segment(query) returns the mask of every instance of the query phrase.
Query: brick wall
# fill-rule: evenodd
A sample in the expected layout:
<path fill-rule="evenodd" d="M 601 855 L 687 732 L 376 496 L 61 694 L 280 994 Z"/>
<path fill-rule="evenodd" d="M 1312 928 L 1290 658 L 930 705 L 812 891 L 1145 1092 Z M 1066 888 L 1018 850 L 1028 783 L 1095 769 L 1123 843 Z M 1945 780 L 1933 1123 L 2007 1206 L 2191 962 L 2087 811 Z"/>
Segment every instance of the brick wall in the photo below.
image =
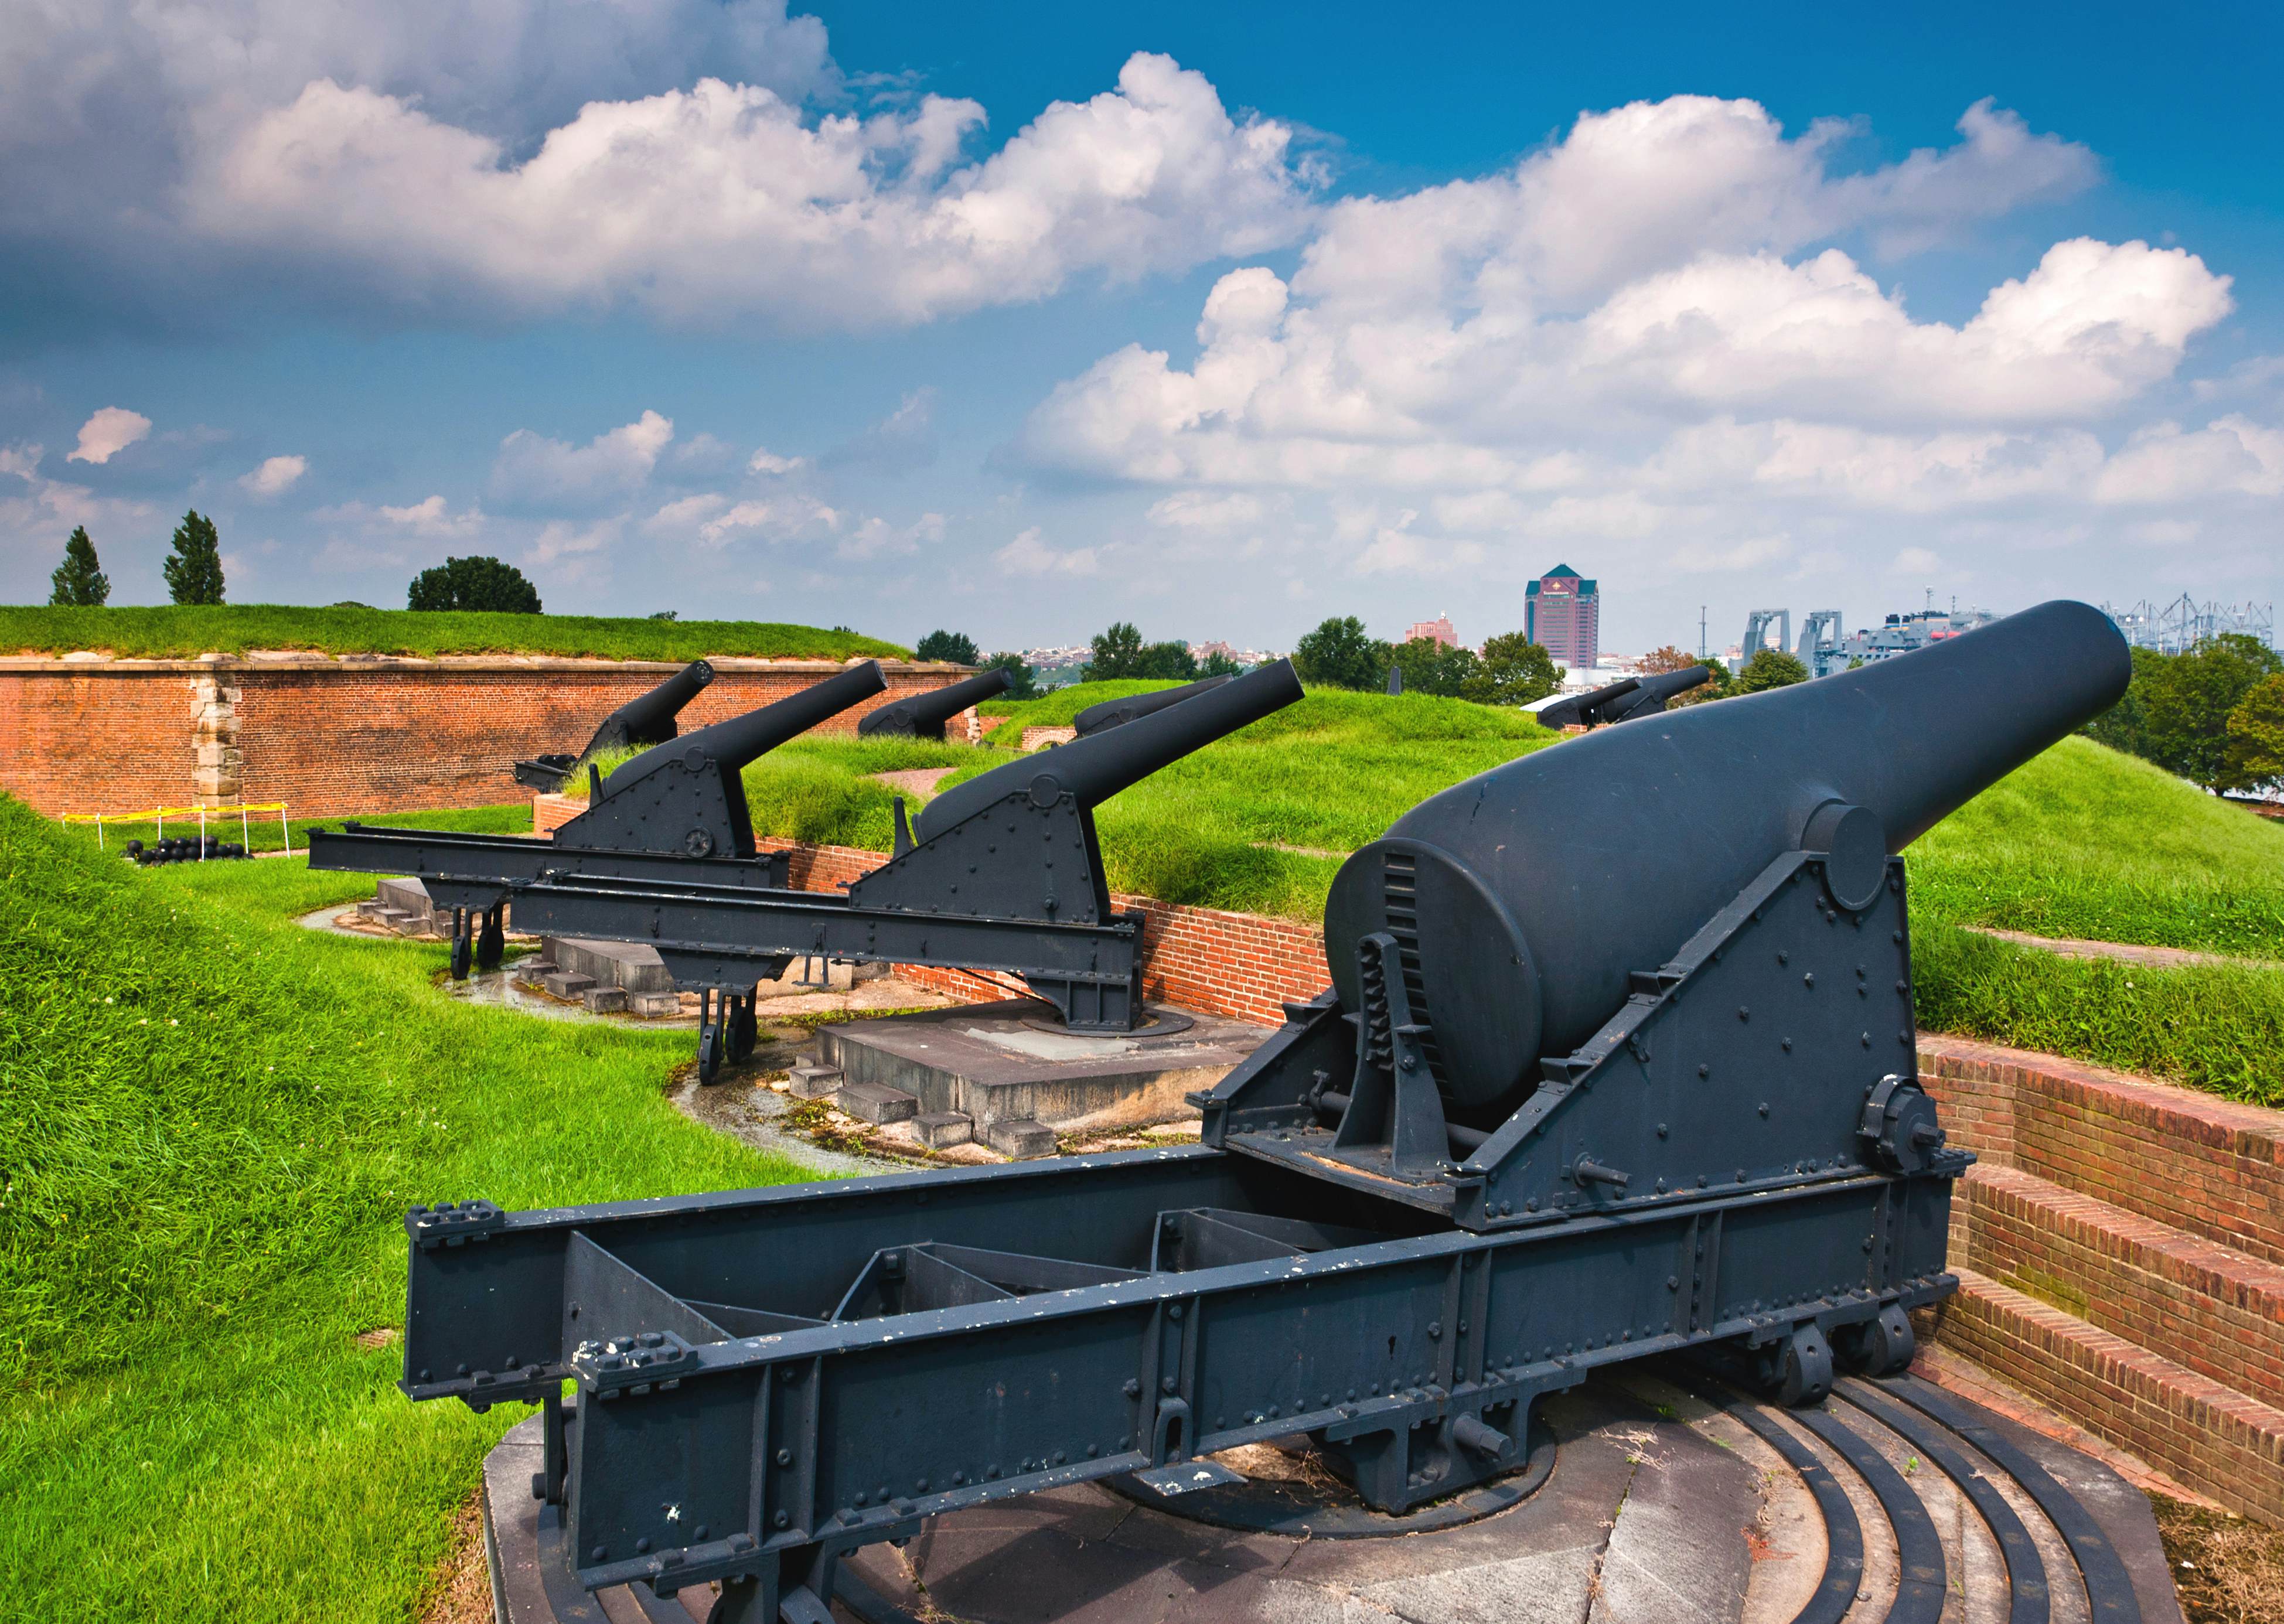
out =
<path fill-rule="evenodd" d="M 669 663 L 493 657 L 431 660 L 308 658 L 191 661 L 0 659 L 0 785 L 44 813 L 121 811 L 202 799 L 289 802 L 297 814 L 321 816 L 493 804 L 520 796 L 510 772 L 516 758 L 582 748 L 603 716 L 681 668 Z M 684 730 L 763 706 L 845 668 L 835 662 L 717 660 L 716 680 L 681 714 Z M 821 731 L 850 732 L 869 708 L 964 677 L 962 667 L 883 661 L 886 693 L 828 722 Z"/>
<path fill-rule="evenodd" d="M 1171 904 L 1136 895 L 1113 894 L 1113 906 L 1143 915 L 1143 980 L 1146 998 L 1265 1025 L 1281 1023 L 1283 1001 L 1309 999 L 1329 984 L 1319 928 L 1292 921 Z M 810 845 L 763 837 L 762 848 L 790 852 L 789 879 L 796 890 L 836 890 L 885 863 L 885 855 L 842 847 Z M 949 970 L 900 965 L 899 975 L 955 996 L 986 1000 L 1021 992 L 1013 977 L 999 980 Z M 535 832 L 547 833 L 583 808 L 583 804 L 558 796 L 535 797 Z"/>
<path fill-rule="evenodd" d="M 2284 1114 L 2070 1061 L 1948 1037 L 1921 1035 L 1920 1071 L 1953 1142 L 1991 1160 L 2079 1190 L 2141 1215 L 2276 1264 L 2284 1264 Z"/>

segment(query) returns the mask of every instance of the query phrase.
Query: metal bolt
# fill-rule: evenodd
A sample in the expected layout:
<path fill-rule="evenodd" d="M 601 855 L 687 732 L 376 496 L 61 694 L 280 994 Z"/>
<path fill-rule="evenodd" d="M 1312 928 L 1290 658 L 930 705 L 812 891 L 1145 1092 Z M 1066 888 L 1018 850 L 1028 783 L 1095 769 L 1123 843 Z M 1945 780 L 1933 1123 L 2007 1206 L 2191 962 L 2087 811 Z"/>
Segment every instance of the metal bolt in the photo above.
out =
<path fill-rule="evenodd" d="M 789 1466 L 793 1461 L 793 1455 L 790 1449 L 782 1448 L 776 1452 L 776 1464 L 781 1467 Z"/>

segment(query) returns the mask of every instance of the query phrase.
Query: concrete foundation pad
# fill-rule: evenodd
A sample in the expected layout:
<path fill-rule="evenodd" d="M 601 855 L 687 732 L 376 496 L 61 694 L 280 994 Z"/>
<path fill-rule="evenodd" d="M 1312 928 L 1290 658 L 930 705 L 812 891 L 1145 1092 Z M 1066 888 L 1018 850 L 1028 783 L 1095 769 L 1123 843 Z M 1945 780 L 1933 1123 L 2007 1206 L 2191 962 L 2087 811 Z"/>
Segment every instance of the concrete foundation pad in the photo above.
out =
<path fill-rule="evenodd" d="M 577 998 L 597 984 L 592 977 L 567 969 L 559 969 L 543 977 L 543 986 L 551 995 L 564 998 Z"/>
<path fill-rule="evenodd" d="M 587 976 L 596 984 L 621 988 L 629 993 L 659 994 L 674 992 L 676 984 L 654 949 L 641 944 L 587 939 L 546 938 L 542 950 L 560 970 Z"/>
<path fill-rule="evenodd" d="M 628 995 L 628 1011 L 636 1016 L 646 1018 L 671 1018 L 680 1012 L 679 995 L 672 992 L 660 993 L 638 993 Z"/>
<path fill-rule="evenodd" d="M 428 929 L 434 916 L 433 903 L 423 882 L 416 878 L 386 878 L 377 882 L 375 902 L 379 910 L 398 910 L 408 919 L 415 921 L 408 929 L 415 931 Z M 390 920 L 393 928 L 408 928 Z"/>
<path fill-rule="evenodd" d="M 1185 1094 L 1214 1085 L 1269 1035 L 1268 1029 L 1216 1016 L 1194 1014 L 1187 1029 L 1161 1036 L 1102 1036 L 1038 1030 L 1024 1023 L 1051 1011 L 1036 1000 L 1013 1000 L 819 1027 L 823 1057 L 852 1080 L 884 1083 L 916 1096 L 923 1113 L 967 1115 L 988 1139 L 991 1123 L 1028 1120 L 1061 1130 L 1104 1130 L 1169 1120 L 1185 1113 Z"/>
<path fill-rule="evenodd" d="M 623 1012 L 628 1006 L 629 995 L 622 988 L 598 986 L 587 988 L 582 995 L 586 1008 L 592 1013 L 608 1013 Z"/>

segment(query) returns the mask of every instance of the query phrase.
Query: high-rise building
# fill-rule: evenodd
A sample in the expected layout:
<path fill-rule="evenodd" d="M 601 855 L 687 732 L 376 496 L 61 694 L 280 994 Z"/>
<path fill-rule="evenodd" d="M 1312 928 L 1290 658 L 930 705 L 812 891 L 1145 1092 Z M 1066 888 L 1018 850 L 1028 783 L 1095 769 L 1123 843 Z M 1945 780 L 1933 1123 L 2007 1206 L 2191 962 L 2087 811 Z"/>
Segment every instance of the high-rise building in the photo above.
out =
<path fill-rule="evenodd" d="M 1447 648 L 1456 646 L 1458 643 L 1456 632 L 1447 615 L 1439 615 L 1436 619 L 1415 623 L 1409 627 L 1404 635 L 1404 641 L 1432 640 Z"/>
<path fill-rule="evenodd" d="M 1529 583 L 1526 589 L 1526 636 L 1545 648 L 1558 664 L 1569 670 L 1591 669 L 1598 661 L 1599 606 L 1598 582 L 1581 577 L 1566 565 L 1559 565 L 1553 572 Z"/>

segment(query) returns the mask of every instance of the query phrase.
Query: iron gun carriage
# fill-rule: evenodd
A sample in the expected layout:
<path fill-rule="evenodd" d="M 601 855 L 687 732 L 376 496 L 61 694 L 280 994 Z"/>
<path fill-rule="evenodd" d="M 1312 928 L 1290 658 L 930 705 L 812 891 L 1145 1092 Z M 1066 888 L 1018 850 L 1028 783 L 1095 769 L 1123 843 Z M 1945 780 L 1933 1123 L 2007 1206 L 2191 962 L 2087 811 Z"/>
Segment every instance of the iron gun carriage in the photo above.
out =
<path fill-rule="evenodd" d="M 917 1533 L 928 1517 L 1076 1481 L 1121 1475 L 1166 1492 L 1226 1472 L 1206 1456 L 1297 1433 L 1377 1508 L 1399 1512 L 1515 1470 L 1536 1402 L 1608 1365 L 1677 1350 L 1728 1358 L 1791 1402 L 1817 1403 L 1840 1368 L 1891 1370 L 1911 1356 L 1909 1312 L 1956 1287 L 1944 1256 L 1952 1184 L 1973 1159 L 1952 1147 L 1916 1076 L 1905 871 L 1894 850 L 2122 695 L 2130 670 L 2122 638 L 2095 610 L 2058 602 L 1864 670 L 1621 728 L 1511 762 L 1428 800 L 1342 867 L 1326 911 L 1330 987 L 1198 1102 L 1204 1143 L 1195 1147 L 513 1214 L 478 1200 L 412 1210 L 403 1390 L 412 1398 L 544 1406 L 543 1558 L 567 1592 L 641 1582 L 661 1595 L 719 1581 L 715 1624 L 824 1620 L 845 1553 Z M 1013 792 L 984 777 L 928 808 L 920 832 L 941 838 Z M 1083 802 L 1091 765 L 1082 740 L 1037 811 Z M 1099 741 L 1139 739 L 1146 719 Z"/>

